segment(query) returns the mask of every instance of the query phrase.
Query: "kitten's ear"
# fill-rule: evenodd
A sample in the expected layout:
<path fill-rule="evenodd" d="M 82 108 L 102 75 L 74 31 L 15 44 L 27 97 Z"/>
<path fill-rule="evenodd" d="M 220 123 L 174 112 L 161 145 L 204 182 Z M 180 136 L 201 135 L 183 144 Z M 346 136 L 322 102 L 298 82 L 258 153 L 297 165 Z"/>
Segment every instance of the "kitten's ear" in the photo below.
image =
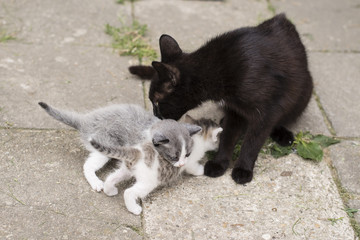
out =
<path fill-rule="evenodd" d="M 160 133 L 155 133 L 152 139 L 153 144 L 155 147 L 159 146 L 163 144 L 165 144 L 169 142 L 169 139 Z"/>
<path fill-rule="evenodd" d="M 201 127 L 196 125 L 184 123 L 183 125 L 186 127 L 189 132 L 190 136 L 191 136 L 201 131 L 202 129 Z"/>
<path fill-rule="evenodd" d="M 170 81 L 173 86 L 176 86 L 178 83 L 180 79 L 180 73 L 178 69 L 177 68 L 161 62 L 154 61 L 153 60 L 152 65 L 158 74 L 160 80 L 164 81 L 165 82 Z"/>
<path fill-rule="evenodd" d="M 155 74 L 156 73 L 155 69 L 151 66 L 146 66 L 138 65 L 136 66 L 130 66 L 129 68 L 129 72 L 132 74 L 136 75 L 142 79 L 151 80 Z"/>
<path fill-rule="evenodd" d="M 182 51 L 179 46 L 175 39 L 174 40 L 171 36 L 164 34 L 160 37 L 159 42 L 161 54 L 161 61 L 164 62 L 169 62 L 174 59 L 175 59 L 181 55 L 182 53 Z"/>
<path fill-rule="evenodd" d="M 215 142 L 219 141 L 218 140 L 218 138 L 220 134 L 223 130 L 224 129 L 220 127 L 215 129 L 214 129 L 212 133 L 212 140 Z"/>
<path fill-rule="evenodd" d="M 194 124 L 195 123 L 195 119 L 193 119 L 190 115 L 186 114 L 185 117 L 184 121 L 185 123 Z"/>

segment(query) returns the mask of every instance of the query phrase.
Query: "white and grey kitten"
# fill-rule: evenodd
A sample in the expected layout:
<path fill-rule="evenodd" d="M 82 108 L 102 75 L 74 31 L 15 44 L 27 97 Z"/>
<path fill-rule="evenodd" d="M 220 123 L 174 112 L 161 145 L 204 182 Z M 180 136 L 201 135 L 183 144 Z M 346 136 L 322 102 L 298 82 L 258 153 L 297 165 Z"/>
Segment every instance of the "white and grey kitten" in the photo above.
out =
<path fill-rule="evenodd" d="M 104 191 L 109 197 L 118 194 L 118 190 L 115 184 L 133 177 L 137 180 L 133 186 L 125 190 L 124 195 L 125 204 L 128 210 L 134 214 L 139 215 L 142 210 L 141 206 L 136 202 L 138 198 L 144 198 L 158 186 L 165 185 L 178 178 L 183 171 L 193 175 L 203 175 L 204 171 L 204 167 L 199 162 L 203 157 L 206 151 L 215 150 L 218 146 L 218 135 L 222 132 L 222 128 L 212 121 L 207 119 L 194 120 L 190 116 L 186 116 L 186 121 L 199 126 L 203 129 L 201 132 L 192 136 L 194 142 L 193 146 L 193 150 L 186 160 L 185 164 L 180 167 L 176 167 L 160 155 L 159 155 L 154 146 L 151 142 L 145 142 L 132 147 L 121 147 L 111 148 L 103 146 L 97 142 L 97 138 L 89 139 L 92 146 L 103 154 L 109 157 L 122 160 L 118 162 L 118 168 L 106 178 L 104 186 Z"/>
<path fill-rule="evenodd" d="M 54 108 L 45 103 L 41 102 L 38 104 L 50 115 L 56 119 L 76 129 L 80 132 L 81 139 L 84 145 L 90 154 L 84 165 L 84 174 L 87 180 L 93 189 L 97 191 L 101 191 L 104 185 L 103 181 L 98 178 L 95 172 L 104 166 L 110 159 L 106 156 L 95 149 L 88 141 L 90 137 L 95 137 L 97 142 L 105 147 L 114 148 L 122 146 L 126 147 L 135 145 L 144 142 L 151 143 L 158 153 L 173 165 L 178 166 L 183 165 L 186 157 L 192 152 L 193 142 L 191 136 L 201 130 L 199 126 L 188 124 L 182 124 L 172 120 L 161 120 L 146 111 L 140 106 L 128 104 L 117 105 L 113 105 L 95 110 L 89 113 L 83 114 L 61 110 Z"/>

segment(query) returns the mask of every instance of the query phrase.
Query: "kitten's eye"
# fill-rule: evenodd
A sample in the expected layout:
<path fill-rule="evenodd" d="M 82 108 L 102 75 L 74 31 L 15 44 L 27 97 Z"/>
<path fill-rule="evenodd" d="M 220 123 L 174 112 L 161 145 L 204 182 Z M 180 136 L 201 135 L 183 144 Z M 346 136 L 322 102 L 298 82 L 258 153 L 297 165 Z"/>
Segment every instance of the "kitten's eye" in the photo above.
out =
<path fill-rule="evenodd" d="M 187 153 L 185 156 L 185 157 L 189 157 L 191 153 Z"/>

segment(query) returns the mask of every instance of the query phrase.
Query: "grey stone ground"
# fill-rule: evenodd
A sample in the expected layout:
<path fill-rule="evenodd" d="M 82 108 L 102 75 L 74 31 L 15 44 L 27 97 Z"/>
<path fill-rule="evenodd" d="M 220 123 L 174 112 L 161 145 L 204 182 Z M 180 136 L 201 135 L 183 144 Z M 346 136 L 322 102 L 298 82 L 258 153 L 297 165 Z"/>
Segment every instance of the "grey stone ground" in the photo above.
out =
<path fill-rule="evenodd" d="M 146 0 L 120 5 L 112 1 L 10 0 L 0 0 L 0 35 L 4 30 L 15 35 L 17 40 L 0 42 L 0 209 L 0 239 L 299 239 L 356 239 L 350 220 L 343 208 L 360 208 L 360 96 L 360 1 L 356 0 L 301 0 L 258 0 L 196 1 L 172 0 Z M 126 22 L 133 16 L 142 23 L 147 23 L 149 43 L 158 50 L 158 37 L 164 33 L 172 35 L 184 50 L 194 50 L 210 37 L 222 32 L 243 26 L 255 25 L 275 13 L 285 12 L 296 25 L 308 50 L 311 71 L 314 79 L 317 98 L 313 97 L 307 110 L 293 130 L 304 130 L 342 138 L 342 142 L 329 148 L 325 154 L 325 161 L 315 164 L 292 155 L 278 159 L 260 155 L 256 165 L 254 180 L 245 186 L 235 185 L 228 172 L 221 178 L 187 177 L 173 186 L 156 191 L 143 201 L 144 213 L 139 217 L 127 212 L 121 195 L 130 183 L 120 184 L 118 197 L 110 197 L 91 191 L 82 173 L 82 165 L 87 153 L 81 146 L 75 132 L 48 117 L 36 104 L 41 100 L 63 108 L 86 110 L 112 103 L 132 102 L 145 106 L 143 86 L 127 72 L 127 67 L 137 60 L 131 57 L 120 57 L 109 46 L 112 39 L 103 33 L 105 24 L 119 25 L 118 16 Z M 216 108 L 209 103 L 192 115 L 205 115 L 219 119 Z M 358 212 L 354 217 L 360 223 L 360 217 Z M 339 190 L 334 182 L 342 184 Z"/>

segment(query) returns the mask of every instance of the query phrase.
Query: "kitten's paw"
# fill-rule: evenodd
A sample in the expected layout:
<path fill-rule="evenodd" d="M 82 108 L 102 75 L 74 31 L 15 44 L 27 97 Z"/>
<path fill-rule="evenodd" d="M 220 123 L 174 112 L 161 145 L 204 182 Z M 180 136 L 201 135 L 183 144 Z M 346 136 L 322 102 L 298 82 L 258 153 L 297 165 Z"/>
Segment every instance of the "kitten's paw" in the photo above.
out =
<path fill-rule="evenodd" d="M 225 172 L 227 168 L 227 167 L 224 168 L 223 166 L 213 161 L 207 161 L 204 168 L 204 175 L 211 177 L 217 177 L 222 176 Z"/>
<path fill-rule="evenodd" d="M 271 138 L 280 145 L 283 146 L 289 146 L 293 143 L 294 139 L 293 133 L 290 131 L 283 127 L 277 127 L 279 128 L 274 128 L 271 134 Z"/>
<path fill-rule="evenodd" d="M 237 183 L 239 184 L 243 184 L 247 183 L 251 181 L 253 177 L 253 172 L 251 171 L 246 170 L 239 168 L 234 168 L 231 175 L 233 180 Z"/>
<path fill-rule="evenodd" d="M 114 196 L 118 194 L 118 188 L 113 186 L 107 186 L 105 183 L 104 188 L 104 193 L 108 196 Z"/>
<path fill-rule="evenodd" d="M 91 183 L 90 184 L 93 190 L 98 191 L 96 192 L 101 192 L 103 190 L 104 186 L 104 182 L 100 180 L 96 181 L 95 181 Z"/>
<path fill-rule="evenodd" d="M 139 215 L 142 211 L 142 207 L 138 206 L 140 205 L 135 205 L 131 208 L 128 208 L 128 212 L 129 211 L 134 214 L 137 215 Z"/>

